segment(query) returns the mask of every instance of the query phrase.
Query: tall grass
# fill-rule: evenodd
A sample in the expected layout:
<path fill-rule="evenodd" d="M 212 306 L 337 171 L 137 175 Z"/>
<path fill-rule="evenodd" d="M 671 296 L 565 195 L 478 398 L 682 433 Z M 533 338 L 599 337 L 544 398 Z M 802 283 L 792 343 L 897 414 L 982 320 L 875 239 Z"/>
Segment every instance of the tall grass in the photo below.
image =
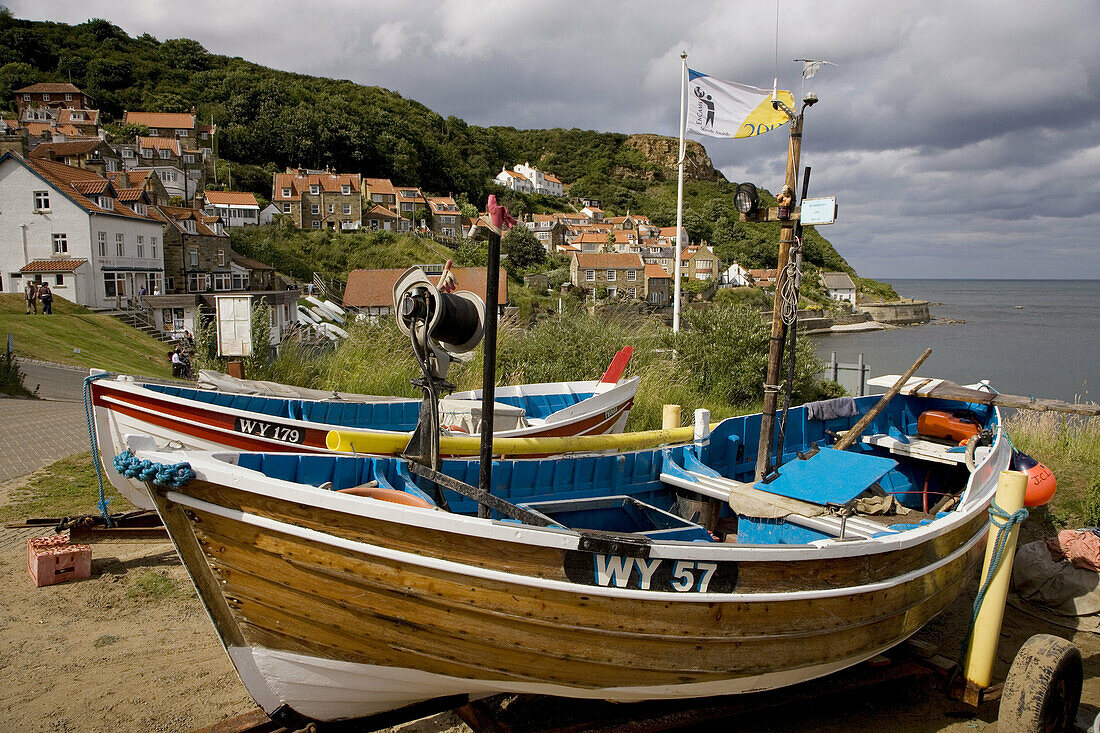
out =
<path fill-rule="evenodd" d="M 769 332 L 754 310 L 719 305 L 710 310 L 685 316 L 685 329 L 676 335 L 658 319 L 639 313 L 591 314 L 583 310 L 545 316 L 529 328 L 507 320 L 498 329 L 496 380 L 498 384 L 536 383 L 600 378 L 618 350 L 630 344 L 635 350 L 626 375 L 642 378 L 627 429 L 642 430 L 660 428 L 663 404 L 680 404 L 686 417 L 696 408 L 708 408 L 715 419 L 757 410 L 764 379 Z M 317 352 L 300 345 L 288 344 L 267 368 L 261 378 L 302 386 L 377 395 L 420 396 L 409 380 L 419 374 L 407 337 L 400 334 L 391 318 L 375 323 L 354 323 L 349 329 L 349 337 L 333 351 Z M 794 382 L 796 403 L 835 394 L 837 386 L 816 381 L 821 366 L 805 339 L 799 347 L 799 366 Z M 483 348 L 481 344 L 464 362 L 453 365 L 448 377 L 459 390 L 482 387 Z"/>
<path fill-rule="evenodd" d="M 1058 488 L 1049 508 L 1053 528 L 1093 526 L 1100 525 L 1100 418 L 1072 416 L 1059 413 L 1020 410 L 1004 423 L 1013 446 L 1047 465 L 1055 474 Z"/>

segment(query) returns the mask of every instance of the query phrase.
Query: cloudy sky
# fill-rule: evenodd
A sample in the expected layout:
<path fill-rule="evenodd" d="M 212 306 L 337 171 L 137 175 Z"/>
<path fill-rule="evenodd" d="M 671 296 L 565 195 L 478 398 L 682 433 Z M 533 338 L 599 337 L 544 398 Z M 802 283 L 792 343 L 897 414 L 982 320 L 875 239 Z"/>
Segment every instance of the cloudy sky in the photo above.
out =
<path fill-rule="evenodd" d="M 17 17 L 77 23 L 91 17 L 107 18 L 133 35 L 195 38 L 213 53 L 239 56 L 271 67 L 388 87 L 439 111 L 481 125 L 564 127 L 677 135 L 681 50 L 688 51 L 690 67 L 722 79 L 769 87 L 778 65 L 779 84 L 800 94 L 800 56 L 834 61 L 805 84 L 821 98 L 806 116 L 802 163 L 813 167 L 810 195 L 837 195 L 841 217 L 823 232 L 861 274 L 880 277 L 1100 278 L 1100 45 L 1100 2 L 1068 0 L 1043 4 L 1018 0 L 844 0 L 840 2 L 778 0 L 780 37 L 776 48 L 777 0 L 704 2 L 506 0 L 289 2 L 144 0 L 140 2 L 6 0 Z M 774 191 L 782 184 L 787 135 L 775 131 L 758 139 L 731 141 L 701 138 L 715 164 L 732 180 L 752 180 Z"/>

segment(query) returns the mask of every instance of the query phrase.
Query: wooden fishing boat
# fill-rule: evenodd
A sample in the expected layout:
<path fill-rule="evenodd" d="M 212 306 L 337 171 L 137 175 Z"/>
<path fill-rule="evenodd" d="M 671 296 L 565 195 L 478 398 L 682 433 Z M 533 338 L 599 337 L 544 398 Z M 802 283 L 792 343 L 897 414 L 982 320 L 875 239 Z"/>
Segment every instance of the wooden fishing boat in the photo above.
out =
<path fill-rule="evenodd" d="M 416 426 L 421 401 L 387 398 L 365 401 L 301 399 L 242 394 L 115 376 L 90 382 L 98 446 L 105 472 L 114 487 L 134 505 L 152 509 L 143 485 L 119 475 L 111 461 L 124 448 L 126 435 L 149 435 L 160 445 L 205 450 L 327 452 L 326 435 L 336 427 L 354 428 L 382 438 L 405 440 Z M 528 384 L 496 388 L 494 434 L 510 437 L 542 437 L 609 434 L 623 431 L 638 387 L 639 378 L 621 378 L 630 354 L 625 349 L 600 380 Z M 481 390 L 458 392 L 441 401 L 441 422 L 452 434 L 477 435 L 481 408 Z"/>
<path fill-rule="evenodd" d="M 148 486 L 155 504 L 241 679 L 262 709 L 284 724 L 345 719 L 505 692 L 628 701 L 743 693 L 795 684 L 853 665 L 898 644 L 943 610 L 974 576 L 989 524 L 987 509 L 1012 450 L 995 407 L 912 396 L 895 397 L 847 451 L 833 448 L 830 441 L 852 428 L 876 398 L 857 399 L 856 416 L 823 418 L 801 407 L 791 410 L 778 469 L 764 481 L 753 482 L 760 414 L 724 420 L 709 431 L 701 423 L 691 443 L 614 454 L 494 461 L 491 498 L 462 482 L 477 483 L 478 460 L 446 459 L 439 475 L 399 458 L 151 450 L 152 441 L 131 437 L 135 456 L 160 464 L 188 463 L 196 476 L 179 487 Z M 977 449 L 969 470 L 958 444 L 914 435 L 922 412 L 963 408 L 992 444 Z M 915 511 L 906 517 L 864 516 L 855 511 L 866 496 L 890 496 Z M 477 518 L 478 504 L 495 508 L 491 518 Z"/>

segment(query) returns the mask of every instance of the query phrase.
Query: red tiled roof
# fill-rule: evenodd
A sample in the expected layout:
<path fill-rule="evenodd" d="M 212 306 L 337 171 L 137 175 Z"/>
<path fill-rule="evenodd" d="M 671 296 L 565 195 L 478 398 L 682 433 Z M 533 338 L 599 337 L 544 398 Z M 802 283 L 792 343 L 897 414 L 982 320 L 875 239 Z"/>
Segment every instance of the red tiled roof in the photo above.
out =
<path fill-rule="evenodd" d="M 41 272 L 45 273 L 66 272 L 73 272 L 82 265 L 89 261 L 85 259 L 73 259 L 66 258 L 62 259 L 42 259 L 34 260 L 20 268 L 20 272 L 27 273 Z"/>
<path fill-rule="evenodd" d="M 656 264 L 645 264 L 645 275 L 647 279 L 659 278 L 663 278 L 667 279 L 672 277 L 660 265 Z"/>
<path fill-rule="evenodd" d="M 139 170 L 119 171 L 107 172 L 107 178 L 117 185 L 121 185 L 126 188 L 141 187 L 147 178 L 155 172 L 148 168 Z"/>
<path fill-rule="evenodd" d="M 172 113 L 138 112 L 124 111 L 124 122 L 143 125 L 150 128 L 169 128 L 194 130 L 196 123 L 195 116 L 189 113 Z"/>
<path fill-rule="evenodd" d="M 393 286 L 405 271 L 404 269 L 381 269 L 375 270 L 357 269 L 349 273 L 343 300 L 346 306 L 357 307 L 393 307 Z M 458 290 L 470 291 L 485 300 L 487 291 L 486 284 L 487 268 L 452 268 L 451 272 L 455 277 Z M 507 275 L 502 267 L 499 274 L 498 302 L 504 305 L 507 301 Z M 429 277 L 434 282 L 435 278 Z"/>
<path fill-rule="evenodd" d="M 349 185 L 353 193 L 359 193 L 361 179 L 359 174 L 349 174 L 327 173 L 299 175 L 296 171 L 275 174 L 274 187 L 274 201 L 286 201 L 298 199 L 303 191 L 308 191 L 311 185 L 318 185 L 323 192 L 339 192 L 344 185 Z M 282 188 L 291 188 L 291 196 L 285 198 L 282 194 Z"/>
<path fill-rule="evenodd" d="M 64 108 L 59 111 L 59 123 L 64 123 L 88 125 L 95 124 L 99 121 L 99 110 L 81 110 Z M 84 113 L 84 119 L 74 119 L 75 113 Z"/>
<path fill-rule="evenodd" d="M 590 253 L 580 252 L 573 255 L 577 258 L 578 266 L 584 268 L 607 269 L 643 269 L 644 265 L 640 255 L 636 253 Z"/>
<path fill-rule="evenodd" d="M 363 214 L 363 219 L 372 218 L 401 219 L 401 217 L 382 205 L 376 203 L 370 210 Z"/>
<path fill-rule="evenodd" d="M 41 82 L 14 91 L 14 93 L 79 93 L 83 94 L 82 90 L 70 83 L 61 83 Z"/>
<path fill-rule="evenodd" d="M 182 231 L 189 233 L 180 223 L 189 220 L 195 221 L 195 234 L 210 236 L 222 236 L 228 239 L 228 234 L 218 235 L 215 229 L 209 225 L 218 221 L 219 217 L 206 214 L 200 210 L 182 207 L 162 206 L 155 206 L 150 209 L 150 216 L 175 226 Z"/>
<path fill-rule="evenodd" d="M 258 208 L 258 202 L 255 195 L 250 192 L 230 191 L 215 191 L 207 190 L 205 193 L 206 201 L 211 205 L 234 206 L 254 206 Z"/>
<path fill-rule="evenodd" d="M 458 215 L 460 212 L 455 201 L 452 197 L 428 197 L 427 200 L 433 213 L 442 213 L 450 215 Z M 455 207 L 451 209 L 444 209 L 443 206 Z"/>
<path fill-rule="evenodd" d="M 174 138 L 160 137 L 137 137 L 137 147 L 157 150 L 166 149 L 178 156 L 181 154 L 181 147 L 178 139 Z"/>
<path fill-rule="evenodd" d="M 47 158 L 51 153 L 55 156 L 79 155 L 90 152 L 101 145 L 107 144 L 97 138 L 87 138 L 81 140 L 58 142 L 48 142 L 39 144 L 30 153 L 30 157 L 37 158 Z"/>
<path fill-rule="evenodd" d="M 149 220 L 146 216 L 139 215 L 123 205 L 116 204 L 113 210 L 104 209 L 94 202 L 79 189 L 77 184 L 87 188 L 94 188 L 100 184 L 89 183 L 102 181 L 106 185 L 107 180 L 87 170 L 44 159 L 26 159 L 13 155 L 12 157 L 23 162 L 28 168 L 35 172 L 89 213 L 114 215 L 132 219 Z"/>
<path fill-rule="evenodd" d="M 362 181 L 369 194 L 377 194 L 392 195 L 396 196 L 396 192 L 390 179 L 374 178 L 363 177 Z"/>
<path fill-rule="evenodd" d="M 111 184 L 107 179 L 91 179 L 93 180 L 76 181 L 72 183 L 73 187 L 82 194 L 91 195 L 98 195 L 113 191 Z"/>
<path fill-rule="evenodd" d="M 560 179 L 553 175 L 554 174 L 544 173 L 544 178 L 548 181 L 556 183 L 561 183 Z"/>
<path fill-rule="evenodd" d="M 42 133 L 52 130 L 52 125 L 48 122 L 27 122 L 24 126 L 32 137 L 38 137 L 42 135 Z"/>
<path fill-rule="evenodd" d="M 119 201 L 126 202 L 141 202 L 147 198 L 146 191 L 142 188 L 123 188 L 125 189 L 118 190 L 116 196 Z"/>

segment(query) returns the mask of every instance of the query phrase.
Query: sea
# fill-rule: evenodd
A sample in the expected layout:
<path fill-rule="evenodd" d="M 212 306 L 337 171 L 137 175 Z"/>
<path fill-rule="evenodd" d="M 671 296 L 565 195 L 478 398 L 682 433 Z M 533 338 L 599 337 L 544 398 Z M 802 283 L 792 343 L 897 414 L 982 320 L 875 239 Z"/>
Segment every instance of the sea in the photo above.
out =
<path fill-rule="evenodd" d="M 933 320 L 928 324 L 881 331 L 811 335 L 820 358 L 827 363 L 835 350 L 839 363 L 856 364 L 861 352 L 870 376 L 904 373 L 927 347 L 933 352 L 917 372 L 918 376 L 943 378 L 967 385 L 986 378 L 1000 392 L 1053 399 L 1100 402 L 1100 280 L 1011 280 L 887 279 L 901 296 L 929 301 Z"/>

